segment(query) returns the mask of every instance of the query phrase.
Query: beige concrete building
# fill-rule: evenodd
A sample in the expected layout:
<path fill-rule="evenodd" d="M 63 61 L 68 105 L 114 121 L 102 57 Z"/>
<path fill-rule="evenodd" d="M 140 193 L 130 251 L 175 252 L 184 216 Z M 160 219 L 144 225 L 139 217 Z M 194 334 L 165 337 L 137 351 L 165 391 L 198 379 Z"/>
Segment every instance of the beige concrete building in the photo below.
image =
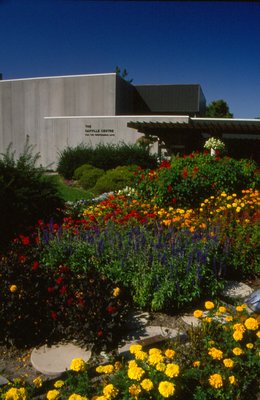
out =
<path fill-rule="evenodd" d="M 101 74 L 5 80 L 0 80 L 0 153 L 4 152 L 11 142 L 17 154 L 22 153 L 26 140 L 29 136 L 29 143 L 35 146 L 35 151 L 41 154 L 40 163 L 45 166 L 55 169 L 60 152 L 68 146 L 74 147 L 82 143 L 95 147 L 98 143 L 109 143 L 116 144 L 122 142 L 132 145 L 142 135 L 151 133 L 156 136 L 162 136 L 170 152 L 185 152 L 199 148 L 206 135 L 221 135 L 227 133 L 225 129 L 230 128 L 232 134 L 236 133 L 241 124 L 234 124 L 234 120 L 230 121 L 230 126 L 221 127 L 221 132 L 216 131 L 216 123 L 196 124 L 196 119 L 203 116 L 206 106 L 206 101 L 201 88 L 199 84 L 185 85 L 132 85 L 113 73 Z M 252 135 L 260 132 L 260 121 L 254 122 Z M 151 151 L 157 152 L 158 148 L 156 143 Z M 248 133 L 244 128 L 243 133 Z M 210 131 L 213 125 L 214 131 Z"/>

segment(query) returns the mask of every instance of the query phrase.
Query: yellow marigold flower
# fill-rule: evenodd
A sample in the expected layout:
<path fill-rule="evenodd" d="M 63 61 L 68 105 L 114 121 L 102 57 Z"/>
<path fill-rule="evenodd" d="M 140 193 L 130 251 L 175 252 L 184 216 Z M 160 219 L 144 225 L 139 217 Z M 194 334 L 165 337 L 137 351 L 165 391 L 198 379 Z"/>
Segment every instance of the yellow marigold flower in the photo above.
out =
<path fill-rule="evenodd" d="M 116 287 L 113 291 L 113 295 L 114 297 L 118 297 L 120 293 L 120 288 Z"/>
<path fill-rule="evenodd" d="M 48 400 L 55 400 L 59 398 L 60 392 L 57 390 L 56 389 L 48 391 L 46 396 Z"/>
<path fill-rule="evenodd" d="M 112 384 L 109 384 L 104 387 L 103 392 L 104 396 L 109 399 L 116 397 L 118 393 L 118 389 Z"/>
<path fill-rule="evenodd" d="M 236 384 L 236 380 L 234 375 L 228 377 L 230 384 L 233 384 L 231 385 Z"/>
<path fill-rule="evenodd" d="M 237 324 L 234 324 L 233 329 L 236 331 L 240 331 L 238 332 L 244 333 L 246 329 L 245 329 L 244 325 L 240 323 L 235 323 Z"/>
<path fill-rule="evenodd" d="M 222 306 L 221 305 L 218 309 L 218 310 L 220 313 L 224 313 L 228 311 L 227 310 L 226 307 Z"/>
<path fill-rule="evenodd" d="M 226 316 L 225 319 L 227 322 L 231 322 L 233 319 L 233 317 L 231 316 Z"/>
<path fill-rule="evenodd" d="M 129 350 L 131 354 L 135 354 L 137 351 L 141 351 L 142 349 L 142 345 L 136 344 L 134 344 L 130 346 Z"/>
<path fill-rule="evenodd" d="M 236 307 L 236 311 L 238 312 L 242 312 L 243 310 L 243 306 L 241 305 L 237 306 Z"/>
<path fill-rule="evenodd" d="M 76 372 L 78 372 L 85 371 L 86 369 L 86 364 L 84 360 L 80 358 L 76 358 L 71 361 L 70 369 Z"/>
<path fill-rule="evenodd" d="M 142 351 L 136 351 L 135 354 L 135 358 L 138 360 L 142 360 L 143 362 L 146 358 L 147 359 L 148 356 L 146 352 Z"/>
<path fill-rule="evenodd" d="M 149 355 L 156 354 L 161 354 L 162 352 L 160 349 L 156 348 L 153 348 L 149 349 Z"/>
<path fill-rule="evenodd" d="M 253 343 L 247 343 L 246 346 L 248 349 L 252 349 L 254 347 Z"/>
<path fill-rule="evenodd" d="M 159 393 L 165 398 L 168 398 L 173 395 L 175 391 L 175 387 L 173 383 L 166 381 L 161 381 L 158 388 Z"/>
<path fill-rule="evenodd" d="M 63 385 L 64 387 L 64 381 L 60 380 L 58 380 L 54 383 L 54 387 L 57 389 L 62 387 Z"/>
<path fill-rule="evenodd" d="M 203 316 L 203 312 L 200 310 L 195 310 L 193 314 L 195 316 L 193 317 L 200 318 Z"/>
<path fill-rule="evenodd" d="M 170 363 L 168 364 L 167 364 L 165 372 L 166 375 L 171 378 L 176 377 L 179 375 L 180 371 L 179 365 Z"/>
<path fill-rule="evenodd" d="M 73 395 L 72 393 L 68 399 L 69 400 L 87 400 L 87 397 L 84 397 L 78 394 L 73 393 Z"/>
<path fill-rule="evenodd" d="M 197 360 L 193 362 L 193 366 L 195 367 L 199 367 L 200 365 L 200 361 Z"/>
<path fill-rule="evenodd" d="M 234 361 L 232 359 L 228 358 L 226 359 L 224 359 L 223 362 L 226 368 L 233 368 L 234 364 Z"/>
<path fill-rule="evenodd" d="M 166 364 L 164 363 L 158 363 L 158 365 L 157 363 L 155 367 L 156 369 L 157 370 L 161 372 L 164 372 L 166 368 Z"/>
<path fill-rule="evenodd" d="M 36 377 L 33 381 L 33 385 L 34 383 L 35 387 L 39 388 L 42 387 L 42 381 L 41 377 Z"/>
<path fill-rule="evenodd" d="M 133 397 L 137 397 L 141 392 L 141 387 L 138 385 L 134 384 L 130 386 L 128 390 L 129 390 L 130 395 Z"/>
<path fill-rule="evenodd" d="M 138 367 L 138 365 L 135 360 L 130 360 L 128 363 L 128 368 L 131 368 Z"/>
<path fill-rule="evenodd" d="M 244 324 L 248 330 L 257 330 L 258 328 L 258 322 L 255 318 L 251 317 L 245 320 Z"/>
<path fill-rule="evenodd" d="M 238 356 L 242 354 L 243 354 L 243 350 L 241 348 L 237 347 L 233 348 L 232 352 L 236 355 Z"/>
<path fill-rule="evenodd" d="M 236 330 L 233 334 L 233 337 L 235 341 L 241 341 L 243 338 L 243 333 L 240 331 Z"/>
<path fill-rule="evenodd" d="M 236 207 L 236 211 L 238 214 L 241 210 L 241 207 Z"/>
<path fill-rule="evenodd" d="M 213 309 L 215 307 L 214 303 L 210 301 L 206 301 L 205 304 L 205 308 L 208 310 Z"/>
<path fill-rule="evenodd" d="M 111 364 L 106 364 L 108 365 L 104 365 L 103 368 L 103 373 L 108 374 L 112 374 L 114 371 L 114 366 Z"/>
<path fill-rule="evenodd" d="M 15 285 L 11 285 L 9 288 L 10 292 L 13 293 L 17 291 L 17 286 Z"/>
<path fill-rule="evenodd" d="M 217 389 L 222 387 L 223 386 L 223 382 L 222 378 L 220 374 L 212 374 L 214 375 L 210 375 L 209 380 L 210 385 L 215 388 Z"/>
<path fill-rule="evenodd" d="M 138 367 L 135 367 L 128 369 L 128 375 L 129 379 L 131 379 L 135 380 L 140 381 L 145 372 L 142 368 Z"/>
<path fill-rule="evenodd" d="M 205 317 L 203 321 L 209 323 L 213 322 L 212 321 L 212 318 L 210 317 Z"/>
<path fill-rule="evenodd" d="M 175 355 L 175 351 L 172 349 L 166 349 L 164 354 L 166 354 L 164 355 L 168 358 L 173 358 Z"/>
<path fill-rule="evenodd" d="M 25 388 L 10 388 L 5 394 L 4 400 L 26 400 L 27 398 L 27 393 Z"/>
<path fill-rule="evenodd" d="M 159 353 L 154 353 L 150 355 L 149 354 L 148 363 L 151 365 L 156 365 L 156 364 L 164 362 L 164 357 Z"/>
<path fill-rule="evenodd" d="M 154 386 L 153 383 L 150 379 L 144 379 L 141 383 L 142 388 L 146 391 L 148 391 L 148 392 L 152 390 Z"/>
<path fill-rule="evenodd" d="M 257 331 L 256 334 L 257 337 L 260 338 L 260 331 Z"/>
<path fill-rule="evenodd" d="M 214 347 L 213 347 L 208 350 L 208 354 L 214 359 L 221 360 L 223 357 L 223 352 L 220 350 Z"/>

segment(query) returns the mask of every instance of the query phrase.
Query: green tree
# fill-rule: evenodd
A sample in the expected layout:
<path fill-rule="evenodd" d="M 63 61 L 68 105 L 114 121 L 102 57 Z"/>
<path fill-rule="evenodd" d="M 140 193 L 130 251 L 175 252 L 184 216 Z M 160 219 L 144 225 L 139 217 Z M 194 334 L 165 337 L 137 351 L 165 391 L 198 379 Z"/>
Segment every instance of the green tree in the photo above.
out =
<path fill-rule="evenodd" d="M 205 116 L 207 117 L 216 118 L 233 118 L 233 114 L 231 113 L 230 112 L 228 104 L 222 99 L 218 100 L 216 100 L 211 102 L 207 107 Z"/>
<path fill-rule="evenodd" d="M 126 69 L 124 68 L 122 71 L 121 68 L 118 66 L 116 66 L 114 72 L 123 79 L 130 83 L 134 82 L 133 81 L 133 79 L 126 79 L 128 75 L 128 73 Z"/>

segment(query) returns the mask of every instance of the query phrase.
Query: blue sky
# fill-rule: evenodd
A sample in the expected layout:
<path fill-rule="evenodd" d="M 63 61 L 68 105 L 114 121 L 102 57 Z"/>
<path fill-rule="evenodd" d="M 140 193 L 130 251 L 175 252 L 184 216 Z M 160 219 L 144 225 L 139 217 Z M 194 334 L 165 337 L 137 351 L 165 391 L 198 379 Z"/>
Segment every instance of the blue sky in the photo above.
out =
<path fill-rule="evenodd" d="M 208 103 L 216 99 L 226 99 L 235 118 L 251 118 L 260 117 L 260 2 L 186 1 L 115 1 L 61 0 L 0 0 L 0 71 L 5 79 L 11 79 L 42 76 L 69 75 L 113 72 L 116 66 L 126 68 L 134 84 L 179 84 L 200 83 Z"/>

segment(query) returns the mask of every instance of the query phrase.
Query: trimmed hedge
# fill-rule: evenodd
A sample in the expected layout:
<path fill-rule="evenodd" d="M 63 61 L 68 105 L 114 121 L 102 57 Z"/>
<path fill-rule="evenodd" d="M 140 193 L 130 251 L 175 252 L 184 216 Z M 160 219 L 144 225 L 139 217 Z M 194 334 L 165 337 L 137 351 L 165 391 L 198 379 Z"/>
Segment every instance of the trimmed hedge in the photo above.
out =
<path fill-rule="evenodd" d="M 117 167 L 117 166 L 137 164 L 143 168 L 156 168 L 157 164 L 157 159 L 156 155 L 151 155 L 148 150 L 141 147 L 136 144 L 132 145 L 122 143 L 115 145 L 111 144 L 103 145 L 105 144 L 100 144 L 95 148 L 81 144 L 74 148 L 70 147 L 67 148 L 60 153 L 57 170 L 64 178 L 71 179 L 76 169 L 84 164 L 90 164 L 106 171 Z"/>

